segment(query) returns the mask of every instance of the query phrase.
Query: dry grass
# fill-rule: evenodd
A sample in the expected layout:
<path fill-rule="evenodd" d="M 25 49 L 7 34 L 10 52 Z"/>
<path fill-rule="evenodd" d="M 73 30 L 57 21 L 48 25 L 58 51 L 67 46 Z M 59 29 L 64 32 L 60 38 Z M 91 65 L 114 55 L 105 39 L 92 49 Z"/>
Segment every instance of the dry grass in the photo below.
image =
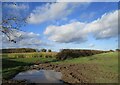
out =
<path fill-rule="evenodd" d="M 38 57 L 51 58 L 56 57 L 57 53 L 58 52 L 33 52 L 31 53 L 6 53 L 2 54 L 2 57 L 5 58 L 27 58 Z"/>

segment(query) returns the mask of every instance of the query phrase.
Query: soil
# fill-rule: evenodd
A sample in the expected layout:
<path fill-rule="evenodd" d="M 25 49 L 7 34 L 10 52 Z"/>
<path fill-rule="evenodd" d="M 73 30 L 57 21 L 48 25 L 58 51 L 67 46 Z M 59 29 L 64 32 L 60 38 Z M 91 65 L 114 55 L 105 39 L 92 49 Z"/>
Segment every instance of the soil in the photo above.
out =
<path fill-rule="evenodd" d="M 87 76 L 89 75 L 85 73 L 89 73 L 93 72 L 97 74 L 98 70 L 99 69 L 97 65 L 93 64 L 95 65 L 91 64 L 92 65 L 88 64 L 87 65 L 85 64 L 65 64 L 67 65 L 63 64 L 39 64 L 38 66 L 36 65 L 30 67 L 31 71 L 33 69 L 42 70 L 40 69 L 49 70 L 54 70 L 58 72 L 61 72 L 62 74 L 62 79 L 64 82 L 71 83 L 89 83 L 87 82 L 91 83 L 89 82 L 94 82 L 94 78 L 93 77 L 91 81 L 91 76 Z"/>
<path fill-rule="evenodd" d="M 43 69 L 41 70 L 55 70 L 57 72 L 61 72 L 62 74 L 62 81 L 63 81 L 67 84 L 72 84 L 83 83 L 83 84 L 87 83 L 85 84 L 90 83 L 94 83 L 97 77 L 98 78 L 101 74 L 103 78 L 105 77 L 110 78 L 114 78 L 118 77 L 116 76 L 115 75 L 111 73 L 107 73 L 107 75 L 103 75 L 102 73 L 104 72 L 99 68 L 99 65 L 95 64 L 56 64 L 46 63 L 44 64 L 33 65 L 29 67 L 29 70 L 33 70 L 34 69 L 39 70 Z M 24 80 L 24 84 L 20 84 L 22 85 L 26 85 L 25 83 L 27 82 L 25 81 Z M 28 67 L 24 67 L 27 68 L 28 70 Z M 112 76 L 109 76 L 110 75 Z"/>
<path fill-rule="evenodd" d="M 118 75 L 117 77 L 117 74 L 114 74 L 110 72 L 106 72 L 106 73 L 101 69 L 99 68 L 102 67 L 98 64 L 54 64 L 46 63 L 44 64 L 40 64 L 31 66 L 30 68 L 31 70 L 33 69 L 42 70 L 40 69 L 49 70 L 54 70 L 58 72 L 61 72 L 62 74 L 62 80 L 67 83 L 74 83 L 72 84 L 77 83 L 95 83 L 96 79 L 98 79 L 99 75 L 100 76 L 104 79 L 110 79 L 110 80 L 114 78 L 115 79 L 117 79 Z"/>

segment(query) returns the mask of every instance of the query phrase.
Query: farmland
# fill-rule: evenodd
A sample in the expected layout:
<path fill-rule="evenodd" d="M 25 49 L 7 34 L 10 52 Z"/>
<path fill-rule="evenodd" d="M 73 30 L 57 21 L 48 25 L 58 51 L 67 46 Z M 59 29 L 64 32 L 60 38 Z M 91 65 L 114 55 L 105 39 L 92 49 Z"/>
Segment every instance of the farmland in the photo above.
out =
<path fill-rule="evenodd" d="M 38 53 L 34 52 L 32 53 L 13 53 L 9 54 L 5 53 L 7 54 L 2 54 L 2 60 L 3 64 L 2 62 L 3 74 L 3 78 L 8 79 L 12 77 L 12 75 L 14 75 L 20 71 L 23 71 L 23 67 L 26 66 L 39 63 L 42 62 L 49 62 L 54 60 L 55 58 L 56 53 L 51 52 L 53 53 L 43 53 L 45 52 Z"/>
<path fill-rule="evenodd" d="M 120 66 L 118 61 L 120 52 L 119 41 L 120 34 L 118 29 L 119 25 L 118 20 L 119 16 L 118 15 L 120 10 L 118 6 L 119 4 L 118 0 L 114 0 L 115 2 L 107 0 L 82 0 L 78 1 L 70 0 L 72 1 L 66 0 L 60 0 L 36 1 L 38 2 L 23 0 L 21 3 L 21 0 L 12 1 L 8 0 L 2 0 L 1 5 L 1 15 L 0 36 L 1 34 L 0 43 L 0 58 L 1 62 L 0 77 L 2 85 L 40 85 L 46 83 L 52 85 L 55 83 L 58 83 L 68 85 L 94 85 L 93 83 L 100 85 L 105 83 L 113 85 L 119 85 L 119 70 Z"/>
<path fill-rule="evenodd" d="M 45 52 L 37 53 L 33 52 L 35 53 L 17 53 L 7 54 L 3 54 L 2 60 L 3 64 L 3 79 L 9 79 L 11 78 L 21 71 L 22 71 L 35 68 L 36 69 L 49 69 L 58 71 L 62 72 L 63 76 L 63 80 L 66 82 L 71 83 L 71 81 L 72 80 L 73 80 L 72 82 L 75 83 L 85 82 L 92 83 L 115 83 L 119 81 L 117 81 L 118 71 L 118 53 L 116 52 L 111 52 L 98 54 L 89 56 L 90 57 L 84 56 L 85 57 L 72 58 L 74 59 L 69 58 L 65 60 L 56 60 L 56 56 L 58 54 L 53 52 L 49 53 Z M 39 65 L 38 67 L 34 67 L 34 65 Z M 30 66 L 33 66 L 33 68 L 30 68 Z M 78 80 L 75 79 L 77 78 Z M 78 75 L 79 74 L 81 75 Z"/>

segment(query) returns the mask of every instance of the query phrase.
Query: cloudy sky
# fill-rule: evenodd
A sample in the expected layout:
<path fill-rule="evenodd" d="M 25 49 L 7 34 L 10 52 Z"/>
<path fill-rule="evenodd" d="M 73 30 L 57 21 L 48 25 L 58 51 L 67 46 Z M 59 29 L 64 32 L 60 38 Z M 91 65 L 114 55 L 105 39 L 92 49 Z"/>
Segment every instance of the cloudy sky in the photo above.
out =
<path fill-rule="evenodd" d="M 79 2 L 75 3 L 71 2 L 59 2 L 55 3 L 51 2 L 30 2 L 16 3 L 4 2 L 2 5 L 2 13 L 3 17 L 6 16 L 11 15 L 21 17 L 26 16 L 26 20 L 27 22 L 26 26 L 24 26 L 20 27 L 20 30 L 14 30 L 14 32 L 11 36 L 11 38 L 17 40 L 17 43 L 9 42 L 7 37 L 4 35 L 2 35 L 2 48 L 5 48 L 26 47 L 39 49 L 44 48 L 51 49 L 55 51 L 57 51 L 60 49 L 65 48 L 69 48 L 92 49 L 109 50 L 118 48 L 118 11 L 119 11 L 117 2 Z M 13 37 L 16 36 L 18 37 Z"/>

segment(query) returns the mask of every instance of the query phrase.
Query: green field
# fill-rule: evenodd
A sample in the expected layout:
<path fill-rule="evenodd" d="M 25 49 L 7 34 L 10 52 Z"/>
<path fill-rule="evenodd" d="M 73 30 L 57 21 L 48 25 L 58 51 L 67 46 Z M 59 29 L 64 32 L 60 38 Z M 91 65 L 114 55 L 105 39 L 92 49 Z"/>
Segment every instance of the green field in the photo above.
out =
<path fill-rule="evenodd" d="M 93 64 L 91 63 L 95 64 L 99 64 L 100 68 L 103 70 L 102 74 L 103 72 L 103 76 L 106 72 L 110 72 L 114 74 L 118 74 L 118 53 L 116 52 L 111 52 L 107 53 L 104 53 L 91 56 L 87 57 L 83 57 L 71 59 L 67 59 L 63 61 L 59 61 L 53 62 L 57 59 L 52 55 L 52 57 L 47 57 L 49 58 L 43 57 L 38 57 L 40 56 L 34 57 L 25 57 L 23 58 L 19 57 L 21 58 L 11 56 L 12 54 L 4 54 L 4 56 L 2 58 L 2 63 L 3 67 L 2 68 L 3 78 L 6 79 L 12 78 L 12 76 L 19 72 L 24 70 L 23 67 L 29 65 L 41 62 L 48 62 L 56 64 L 56 63 L 59 64 L 69 64 L 80 63 Z M 112 80 L 107 80 L 100 77 L 99 76 L 97 81 L 96 79 L 96 82 L 101 80 L 101 82 L 111 81 Z M 33 54 L 26 53 L 25 55 L 28 56 Z M 18 56 L 22 54 L 19 53 L 20 54 L 15 53 L 17 54 L 14 54 L 14 55 Z M 114 79 L 113 81 L 115 81 Z M 6 55 L 8 56 L 5 56 Z"/>
<path fill-rule="evenodd" d="M 11 78 L 17 73 L 24 70 L 24 68 L 22 67 L 26 66 L 38 63 L 51 62 L 56 59 L 56 57 L 55 59 L 56 53 L 54 52 L 36 52 L 32 53 L 14 53 L 6 54 L 2 54 L 2 75 L 4 79 L 9 79 Z"/>
<path fill-rule="evenodd" d="M 93 55 L 94 56 L 85 57 L 70 59 L 68 59 L 63 61 L 55 62 L 56 63 L 88 63 L 86 64 L 92 63 L 99 64 L 103 66 L 106 70 L 116 72 L 118 71 L 118 53 L 116 52 L 108 52 L 110 53 L 105 53 Z"/>
<path fill-rule="evenodd" d="M 84 57 L 71 59 L 63 60 L 65 61 L 56 62 L 54 63 L 62 64 L 60 63 L 69 64 L 67 63 L 71 64 L 69 63 L 74 64 L 79 64 L 77 63 L 82 64 L 92 64 L 99 65 L 99 67 L 102 71 L 103 72 L 99 72 L 98 77 L 97 77 L 95 82 L 97 83 L 97 82 L 102 83 L 106 83 L 110 82 L 108 83 L 118 82 L 118 77 L 114 79 L 110 78 L 106 78 L 109 77 L 109 76 L 103 78 L 103 76 L 108 75 L 110 75 L 110 77 L 114 75 L 118 76 L 118 63 L 119 65 L 118 60 L 118 53 L 116 52 L 110 52 L 108 53 L 104 53 L 95 55 L 88 57 Z M 91 76 L 95 74 L 93 73 L 88 73 L 87 72 L 88 76 Z"/>

